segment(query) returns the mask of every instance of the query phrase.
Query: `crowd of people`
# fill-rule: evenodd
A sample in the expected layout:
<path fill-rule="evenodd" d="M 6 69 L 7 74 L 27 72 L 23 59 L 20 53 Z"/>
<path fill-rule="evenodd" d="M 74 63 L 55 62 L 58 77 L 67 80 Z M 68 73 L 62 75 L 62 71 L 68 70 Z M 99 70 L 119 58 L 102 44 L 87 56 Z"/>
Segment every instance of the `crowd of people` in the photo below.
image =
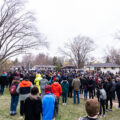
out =
<path fill-rule="evenodd" d="M 66 106 L 67 104 L 67 97 L 73 98 L 73 103 L 75 104 L 79 104 L 80 102 L 80 94 L 83 94 L 84 100 L 87 100 L 85 105 L 87 114 L 89 115 L 87 117 L 79 118 L 79 120 L 89 120 L 93 117 L 97 119 L 97 115 L 101 117 L 105 117 L 105 113 L 111 111 L 112 111 L 113 104 L 113 100 L 115 100 L 117 95 L 118 105 L 118 109 L 120 109 L 120 78 L 118 73 L 115 75 L 111 73 L 104 73 L 100 72 L 96 73 L 92 72 L 86 72 L 82 73 L 79 71 L 72 70 L 74 71 L 58 71 L 60 72 L 52 71 L 37 71 L 39 72 L 31 71 L 27 72 L 23 71 L 5 72 L 0 76 L 0 95 L 4 95 L 4 89 L 5 87 L 9 87 L 9 89 L 11 96 L 10 115 L 13 116 L 17 114 L 16 110 L 18 103 L 19 100 L 20 102 L 20 119 L 24 119 L 23 115 L 24 117 L 25 115 L 25 120 L 40 120 L 40 119 L 42 115 L 42 120 L 53 120 L 57 117 L 59 108 L 59 99 L 61 95 L 62 97 L 62 105 Z M 109 100 L 110 102 L 110 108 L 108 107 Z M 97 101 L 93 98 L 97 97 Z"/>

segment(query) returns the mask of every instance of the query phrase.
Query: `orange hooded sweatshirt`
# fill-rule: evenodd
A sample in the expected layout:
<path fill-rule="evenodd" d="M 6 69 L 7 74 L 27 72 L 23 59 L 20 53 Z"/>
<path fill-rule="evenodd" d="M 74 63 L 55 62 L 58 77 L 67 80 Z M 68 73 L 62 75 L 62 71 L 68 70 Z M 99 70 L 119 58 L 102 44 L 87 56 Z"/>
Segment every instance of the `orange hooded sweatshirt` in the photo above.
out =
<path fill-rule="evenodd" d="M 61 85 L 57 82 L 55 82 L 51 85 L 52 89 L 52 93 L 55 95 L 57 95 L 55 96 L 59 98 L 62 93 L 62 89 Z"/>

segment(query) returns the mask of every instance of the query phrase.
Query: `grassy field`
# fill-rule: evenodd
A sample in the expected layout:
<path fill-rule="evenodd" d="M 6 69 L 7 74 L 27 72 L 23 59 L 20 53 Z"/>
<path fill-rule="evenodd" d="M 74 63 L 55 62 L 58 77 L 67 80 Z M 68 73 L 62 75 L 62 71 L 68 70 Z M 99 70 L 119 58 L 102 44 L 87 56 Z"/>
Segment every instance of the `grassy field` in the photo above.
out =
<path fill-rule="evenodd" d="M 78 104 L 74 105 L 73 103 L 73 99 L 68 99 L 68 101 L 67 106 L 62 106 L 61 99 L 60 101 L 59 114 L 57 118 L 55 119 L 58 120 L 77 120 L 79 117 L 87 115 L 86 114 L 84 106 L 85 102 L 82 98 L 80 101 L 80 102 L 79 106 Z M 3 96 L 0 96 L 0 120 L 18 120 L 19 114 L 19 104 L 18 106 L 18 110 L 17 108 L 18 114 L 15 116 L 11 116 L 9 115 L 10 109 L 10 96 L 8 92 L 8 88 L 7 90 L 6 88 L 5 93 Z M 120 120 L 120 110 L 119 110 L 115 108 L 114 107 L 112 112 L 110 112 L 106 113 L 106 117 L 102 119 L 99 120 Z"/>

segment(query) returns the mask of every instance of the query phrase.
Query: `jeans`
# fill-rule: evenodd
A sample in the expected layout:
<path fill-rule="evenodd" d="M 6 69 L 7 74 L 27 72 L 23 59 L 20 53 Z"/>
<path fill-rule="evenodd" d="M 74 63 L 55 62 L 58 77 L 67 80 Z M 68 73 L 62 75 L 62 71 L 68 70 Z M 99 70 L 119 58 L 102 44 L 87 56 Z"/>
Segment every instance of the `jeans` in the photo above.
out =
<path fill-rule="evenodd" d="M 20 101 L 20 114 L 22 117 L 24 113 L 24 109 L 25 101 Z"/>
<path fill-rule="evenodd" d="M 6 85 L 1 85 L 0 90 L 0 94 L 3 94 L 5 86 Z"/>
<path fill-rule="evenodd" d="M 16 113 L 16 110 L 18 103 L 19 96 L 17 95 L 15 96 L 11 96 L 11 102 L 10 113 L 12 114 Z"/>
<path fill-rule="evenodd" d="M 62 102 L 65 103 L 67 102 L 67 93 L 62 93 Z"/>
<path fill-rule="evenodd" d="M 43 89 L 41 89 L 41 96 L 44 96 L 45 94 L 45 90 Z"/>
<path fill-rule="evenodd" d="M 87 91 L 84 91 L 84 99 L 87 100 Z"/>
<path fill-rule="evenodd" d="M 79 98 L 79 91 L 75 91 L 74 89 L 74 104 L 76 104 L 76 96 L 77 94 L 78 105 L 80 103 Z"/>

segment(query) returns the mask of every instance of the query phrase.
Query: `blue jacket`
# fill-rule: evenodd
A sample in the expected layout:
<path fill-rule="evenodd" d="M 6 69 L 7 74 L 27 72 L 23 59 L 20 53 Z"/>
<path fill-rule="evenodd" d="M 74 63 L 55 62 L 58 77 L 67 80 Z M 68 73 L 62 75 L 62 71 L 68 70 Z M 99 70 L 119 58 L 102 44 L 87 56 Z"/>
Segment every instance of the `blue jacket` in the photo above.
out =
<path fill-rule="evenodd" d="M 49 93 L 49 94 L 44 95 L 42 99 L 42 120 L 52 120 L 52 119 L 54 115 L 55 101 L 55 96 L 53 94 Z"/>

